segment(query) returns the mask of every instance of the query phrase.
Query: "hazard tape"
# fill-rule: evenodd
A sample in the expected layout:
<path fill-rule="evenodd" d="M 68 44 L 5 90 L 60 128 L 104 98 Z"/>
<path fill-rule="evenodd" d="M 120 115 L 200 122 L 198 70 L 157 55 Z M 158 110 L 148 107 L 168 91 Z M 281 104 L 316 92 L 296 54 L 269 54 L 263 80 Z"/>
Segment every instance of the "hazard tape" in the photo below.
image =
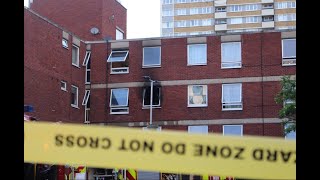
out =
<path fill-rule="evenodd" d="M 241 137 L 233 136 L 224 136 L 215 134 L 203 135 L 172 131 L 145 131 L 135 128 L 124 128 L 107 126 L 97 126 L 93 125 L 89 126 L 65 124 L 55 124 L 43 122 L 24 122 L 24 161 L 32 163 L 59 164 L 80 164 L 88 167 L 107 168 L 122 168 L 173 173 L 205 175 L 206 174 L 231 176 L 241 178 L 264 179 L 296 179 L 296 142 L 291 140 L 285 140 L 282 138 L 272 138 L 245 136 Z"/>

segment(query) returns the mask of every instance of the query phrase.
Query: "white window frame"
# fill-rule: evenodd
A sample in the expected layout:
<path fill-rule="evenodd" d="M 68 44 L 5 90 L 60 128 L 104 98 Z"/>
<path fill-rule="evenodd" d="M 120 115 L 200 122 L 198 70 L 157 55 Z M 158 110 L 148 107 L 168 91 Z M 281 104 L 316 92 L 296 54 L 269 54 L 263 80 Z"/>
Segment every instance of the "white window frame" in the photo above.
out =
<path fill-rule="evenodd" d="M 78 108 L 79 100 L 79 96 L 78 98 L 79 94 L 79 88 L 77 86 L 71 85 L 71 95 L 72 93 L 72 88 L 75 88 L 76 90 L 76 104 L 72 104 L 72 103 L 71 101 L 71 106 L 75 108 Z"/>
<path fill-rule="evenodd" d="M 190 20 L 190 27 L 201 26 L 201 20 L 199 19 L 192 19 L 194 20 Z"/>
<path fill-rule="evenodd" d="M 145 105 L 145 100 L 144 102 L 146 92 L 146 88 L 152 88 L 149 86 L 143 89 L 143 102 L 142 106 L 143 104 L 143 109 L 150 109 L 150 105 Z M 153 105 L 152 104 L 152 108 L 161 108 L 161 87 L 159 87 L 159 104 Z M 153 87 L 153 88 L 154 89 L 156 86 Z M 149 101 L 148 103 L 150 103 Z M 154 104 L 154 101 L 153 102 Z"/>
<path fill-rule="evenodd" d="M 110 114 L 129 114 L 129 103 L 128 105 L 129 97 L 129 88 L 114 88 L 116 89 L 111 89 L 110 98 L 109 107 L 110 105 Z M 126 105 L 113 105 L 111 104 L 112 100 L 112 95 L 114 90 L 118 90 L 121 89 L 126 89 L 127 91 L 127 100 Z M 117 112 L 113 110 L 125 110 L 121 112 Z"/>
<path fill-rule="evenodd" d="M 68 49 L 68 40 L 63 38 L 62 41 L 62 46 L 67 49 Z"/>
<path fill-rule="evenodd" d="M 239 110 L 243 110 L 242 94 L 242 83 L 230 83 L 228 84 L 222 84 L 222 95 L 221 99 L 222 105 L 222 111 L 228 111 Z M 224 92 L 224 87 L 230 85 L 236 85 L 236 84 L 240 85 L 240 102 L 223 102 Z M 224 107 L 224 105 L 231 106 L 239 106 L 240 105 L 241 107 L 232 108 L 232 107 L 231 108 L 227 107 Z"/>
<path fill-rule="evenodd" d="M 246 16 L 245 23 L 258 23 L 259 21 L 259 17 L 257 16 L 248 16 L 247 18 Z"/>
<path fill-rule="evenodd" d="M 189 44 L 187 49 L 188 53 L 187 51 L 188 55 L 187 60 L 187 64 L 188 66 L 203 65 L 207 65 L 207 44 Z M 192 64 L 189 59 L 190 59 L 189 54 L 190 56 L 189 51 L 190 53 L 190 47 L 194 47 L 192 46 L 204 46 L 205 50 L 205 62 L 197 63 Z"/>
<path fill-rule="evenodd" d="M 215 22 L 216 25 L 223 24 L 227 24 L 227 19 L 216 19 Z"/>
<path fill-rule="evenodd" d="M 202 19 L 202 26 L 211 26 L 212 24 L 212 19 Z"/>
<path fill-rule="evenodd" d="M 177 12 L 178 17 L 180 15 L 187 15 L 187 11 L 186 8 L 181 8 L 176 10 Z"/>
<path fill-rule="evenodd" d="M 167 16 L 165 17 L 169 16 L 173 16 L 173 10 L 167 9 L 166 9 L 162 11 L 162 16 Z"/>
<path fill-rule="evenodd" d="M 244 21 L 243 17 L 237 17 L 235 18 L 230 18 L 230 24 L 240 24 L 244 23 Z M 237 20 L 241 20 L 242 21 L 237 21 Z"/>
<path fill-rule="evenodd" d="M 226 12 L 227 10 L 227 8 L 225 7 L 216 7 L 215 10 L 216 13 L 221 12 Z"/>
<path fill-rule="evenodd" d="M 262 22 L 267 22 L 274 21 L 274 16 L 263 16 L 262 18 Z"/>
<path fill-rule="evenodd" d="M 240 126 L 241 128 L 241 135 L 232 135 L 232 136 L 238 136 L 243 136 L 243 125 L 223 125 L 223 134 L 225 137 L 225 127 L 230 126 L 228 127 L 233 126 Z M 231 136 L 230 134 L 226 136 Z"/>
<path fill-rule="evenodd" d="M 61 88 L 61 90 L 66 91 L 67 91 L 67 85 L 66 81 L 61 81 L 60 84 Z M 64 85 L 64 87 L 61 86 L 63 83 Z"/>
<path fill-rule="evenodd" d="M 176 0 L 176 3 L 187 3 L 187 1 L 185 0 Z"/>
<path fill-rule="evenodd" d="M 263 4 L 262 7 L 262 9 L 273 9 L 274 7 L 274 5 L 272 4 Z"/>
<path fill-rule="evenodd" d="M 76 45 L 73 44 L 72 47 L 72 52 L 74 47 L 75 48 L 76 48 L 77 57 L 76 61 L 78 62 L 74 63 L 73 61 L 73 56 L 72 59 L 72 65 L 78 67 L 79 67 L 79 55 L 80 57 L 79 50 L 80 48 Z"/>
<path fill-rule="evenodd" d="M 172 4 L 173 2 L 173 0 L 163 0 L 163 4 Z"/>
<path fill-rule="evenodd" d="M 192 15 L 199 14 L 199 8 L 190 8 L 190 15 Z"/>
<path fill-rule="evenodd" d="M 237 68 L 241 68 L 242 66 L 242 51 L 241 42 L 224 42 L 226 43 L 221 43 L 221 69 L 226 69 Z M 240 61 L 224 61 L 224 62 L 222 61 L 223 55 L 223 46 L 226 44 L 232 44 L 230 43 L 235 44 L 239 44 L 240 52 Z M 224 66 L 228 64 L 232 64 L 231 65 L 233 64 L 233 66 Z"/>
<path fill-rule="evenodd" d="M 157 67 L 161 67 L 161 46 L 154 46 L 152 47 L 143 47 L 143 62 L 142 64 L 143 68 L 150 68 Z M 145 54 L 144 52 L 146 48 L 159 48 L 160 53 L 159 54 L 159 64 L 151 64 L 145 65 Z"/>
<path fill-rule="evenodd" d="M 188 103 L 188 107 L 207 107 L 208 105 L 208 86 L 206 85 L 188 85 L 187 89 L 188 93 L 188 99 L 187 97 L 188 102 L 186 103 Z M 189 92 L 190 87 L 192 89 L 193 86 L 201 86 L 203 87 L 203 91 L 202 93 L 206 95 L 206 99 L 205 100 L 206 104 L 190 104 L 190 97 L 191 97 L 189 93 L 190 91 Z"/>
<path fill-rule="evenodd" d="M 110 64 L 110 74 L 125 74 L 129 73 L 129 67 L 119 67 L 115 68 L 111 65 L 114 63 L 125 63 L 123 62 L 128 61 L 127 58 L 127 57 L 129 53 L 129 51 L 127 50 L 112 50 L 108 58 L 107 62 L 111 63 Z M 112 55 L 118 53 L 125 53 L 125 56 L 123 56 L 123 59 L 117 60 L 116 61 L 112 60 Z"/>
<path fill-rule="evenodd" d="M 292 66 L 296 65 L 296 56 L 285 57 L 283 56 L 284 54 L 284 41 L 288 41 L 292 40 L 296 41 L 296 39 L 295 38 L 291 38 L 289 39 L 282 39 L 282 66 Z"/>
<path fill-rule="evenodd" d="M 90 96 L 90 90 L 85 90 L 85 93 L 83 98 L 82 105 L 86 106 L 89 98 Z"/>
<path fill-rule="evenodd" d="M 201 15 L 202 14 L 209 14 L 213 12 L 213 7 L 202 7 Z"/>
<path fill-rule="evenodd" d="M 162 24 L 162 28 L 173 28 L 174 26 L 173 27 L 174 23 L 172 22 L 163 22 Z"/>
<path fill-rule="evenodd" d="M 185 20 L 181 20 L 183 21 L 176 21 L 176 27 L 188 27 L 186 26 L 187 22 L 186 20 Z"/>
<path fill-rule="evenodd" d="M 116 28 L 116 40 L 119 40 L 124 39 L 124 30 L 123 32 L 120 28 Z M 123 37 L 118 37 L 121 35 Z"/>
<path fill-rule="evenodd" d="M 191 125 L 193 126 L 188 126 L 188 133 L 193 134 L 208 134 L 209 132 L 209 130 L 208 125 Z M 206 132 L 193 132 L 191 131 L 192 127 L 204 127 L 202 128 L 206 129 Z"/>
<path fill-rule="evenodd" d="M 85 66 L 87 66 L 89 60 L 91 56 L 91 51 L 86 51 L 86 54 L 82 65 Z"/>

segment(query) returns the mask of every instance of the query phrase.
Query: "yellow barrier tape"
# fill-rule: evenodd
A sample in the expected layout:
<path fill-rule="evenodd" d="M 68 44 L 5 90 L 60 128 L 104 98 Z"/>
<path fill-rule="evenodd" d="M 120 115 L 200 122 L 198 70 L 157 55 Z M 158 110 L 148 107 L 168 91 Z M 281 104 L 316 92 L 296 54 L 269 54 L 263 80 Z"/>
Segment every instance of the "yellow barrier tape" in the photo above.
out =
<path fill-rule="evenodd" d="M 243 137 L 231 136 L 190 134 L 184 132 L 162 131 L 143 131 L 142 129 L 99 126 L 92 126 L 64 124 L 56 124 L 41 122 L 25 122 L 24 127 L 25 132 L 24 151 L 24 161 L 34 163 L 59 164 L 81 164 L 88 167 L 115 168 L 128 168 L 152 171 L 189 174 L 206 174 L 227 175 L 242 178 L 265 179 L 295 179 L 296 171 L 296 142 L 277 138 L 254 137 L 248 136 Z"/>

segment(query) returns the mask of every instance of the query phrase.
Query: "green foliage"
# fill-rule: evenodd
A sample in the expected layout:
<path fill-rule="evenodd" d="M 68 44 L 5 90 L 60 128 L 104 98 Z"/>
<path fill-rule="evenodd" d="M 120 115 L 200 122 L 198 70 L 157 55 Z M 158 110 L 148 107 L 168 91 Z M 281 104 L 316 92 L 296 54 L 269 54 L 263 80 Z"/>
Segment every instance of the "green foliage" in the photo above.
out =
<path fill-rule="evenodd" d="M 280 110 L 279 114 L 279 118 L 283 119 L 283 123 L 287 126 L 285 133 L 286 134 L 292 131 L 296 131 L 296 80 L 292 80 L 290 76 L 283 76 L 281 82 L 282 90 L 276 95 L 275 99 L 276 103 L 281 104 L 283 104 L 283 108 Z"/>

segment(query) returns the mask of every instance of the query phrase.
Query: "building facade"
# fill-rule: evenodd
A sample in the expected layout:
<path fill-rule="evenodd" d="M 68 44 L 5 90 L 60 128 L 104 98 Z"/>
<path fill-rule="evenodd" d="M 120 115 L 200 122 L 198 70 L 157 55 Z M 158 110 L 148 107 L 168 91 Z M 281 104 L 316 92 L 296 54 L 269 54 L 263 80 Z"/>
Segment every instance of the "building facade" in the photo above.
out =
<path fill-rule="evenodd" d="M 204 34 L 211 34 L 231 32 L 241 32 L 254 31 L 271 30 L 292 29 L 296 28 L 296 0 L 214 0 L 161 0 L 161 36 L 178 36 Z"/>
<path fill-rule="evenodd" d="M 85 28 L 76 28 L 66 20 L 62 25 L 50 18 L 60 20 L 55 11 L 46 15 L 42 10 L 49 8 L 40 3 L 56 4 L 52 0 L 42 1 L 34 0 L 30 7 L 24 9 L 24 20 L 25 24 L 24 45 L 25 51 L 24 62 L 24 103 L 33 106 L 34 111 L 27 113 L 41 121 L 48 121 L 66 123 L 79 123 L 84 124 L 125 126 L 142 129 L 150 125 L 150 117 L 152 117 L 152 124 L 160 130 L 179 130 L 191 133 L 216 133 L 226 135 L 250 135 L 284 137 L 282 120 L 277 117 L 282 105 L 276 104 L 274 98 L 281 89 L 280 81 L 282 76 L 291 75 L 294 79 L 296 72 L 296 34 L 294 30 L 265 30 L 261 32 L 239 32 L 201 35 L 195 36 L 149 38 L 141 39 L 127 39 L 117 40 L 117 26 L 126 29 L 126 18 L 118 19 L 119 24 L 111 24 L 108 30 L 103 30 L 108 24 L 97 27 L 100 33 L 92 33 Z M 87 168 L 86 173 L 88 178 L 108 176 L 114 172 L 109 169 L 97 169 Z M 137 170 L 138 178 L 161 176 L 156 172 L 145 172 Z M 114 6 L 112 12 L 122 11 L 126 13 L 123 7 Z M 58 14 L 68 12 L 68 7 L 66 11 L 56 10 Z M 58 171 L 68 171 L 60 166 Z M 119 2 L 113 0 L 109 0 L 110 4 Z M 150 116 L 150 107 L 152 103 L 152 116 Z M 153 82 L 151 99 L 151 81 Z M 118 16 L 114 13 L 114 20 Z M 186 175 L 180 177 L 191 178 Z M 126 37 L 125 32 L 122 37 Z"/>

